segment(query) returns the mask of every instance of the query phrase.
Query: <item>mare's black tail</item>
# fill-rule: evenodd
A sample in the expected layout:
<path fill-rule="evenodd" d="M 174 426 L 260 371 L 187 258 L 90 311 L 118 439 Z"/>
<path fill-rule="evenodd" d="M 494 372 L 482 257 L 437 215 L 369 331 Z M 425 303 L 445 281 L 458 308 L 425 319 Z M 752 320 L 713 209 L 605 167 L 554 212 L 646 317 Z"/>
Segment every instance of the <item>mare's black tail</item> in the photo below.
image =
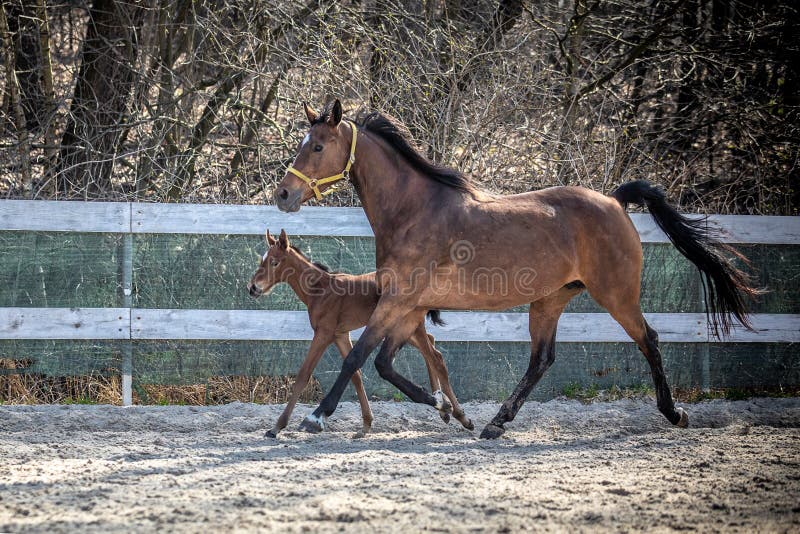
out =
<path fill-rule="evenodd" d="M 690 218 L 682 215 L 668 203 L 662 189 L 643 180 L 638 180 L 622 184 L 609 195 L 625 206 L 630 203 L 646 206 L 655 221 L 677 249 L 699 269 L 702 275 L 707 315 L 715 336 L 720 338 L 720 331 L 725 335 L 729 334 L 733 316 L 748 329 L 753 330 L 748 317 L 748 303 L 759 291 L 751 286 L 750 277 L 736 267 L 726 254 L 734 256 L 749 266 L 747 259 L 734 249 L 718 240 L 714 228 L 709 228 L 705 218 Z"/>

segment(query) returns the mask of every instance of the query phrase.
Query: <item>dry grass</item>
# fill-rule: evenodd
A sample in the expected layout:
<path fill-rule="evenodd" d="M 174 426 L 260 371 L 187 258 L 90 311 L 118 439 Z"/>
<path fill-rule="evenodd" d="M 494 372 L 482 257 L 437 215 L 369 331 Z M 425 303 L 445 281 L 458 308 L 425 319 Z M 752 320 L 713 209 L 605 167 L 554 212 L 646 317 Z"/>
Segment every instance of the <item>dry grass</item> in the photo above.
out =
<path fill-rule="evenodd" d="M 218 405 L 237 401 L 264 404 L 280 404 L 288 401 L 295 378 L 290 376 L 211 376 L 205 384 L 177 385 L 165 385 L 149 384 L 138 387 L 134 393 L 134 403 L 139 404 Z M 304 403 L 318 402 L 322 397 L 322 390 L 318 381 L 313 377 L 300 395 L 299 402 Z"/>
<path fill-rule="evenodd" d="M 94 374 L 82 376 L 52 377 L 36 373 L 7 373 L 11 370 L 28 368 L 32 363 L 28 360 L 0 359 L 0 403 L 9 404 L 41 404 L 60 403 L 71 404 L 76 403 L 121 404 L 121 383 L 119 375 L 110 375 Z"/>
<path fill-rule="evenodd" d="M 0 404 L 7 404 L 121 404 L 121 381 L 118 375 L 95 374 L 83 376 L 53 377 L 35 373 L 8 373 L 13 370 L 29 368 L 32 363 L 28 360 L 0 359 Z M 209 405 L 224 404 L 236 401 L 266 404 L 286 403 L 289 397 L 294 383 L 294 376 L 211 376 L 206 383 L 185 385 L 142 384 L 134 389 L 134 404 L 183 405 Z M 322 390 L 318 381 L 313 377 L 300 396 L 299 402 L 308 403 L 318 402 L 322 397 Z"/>

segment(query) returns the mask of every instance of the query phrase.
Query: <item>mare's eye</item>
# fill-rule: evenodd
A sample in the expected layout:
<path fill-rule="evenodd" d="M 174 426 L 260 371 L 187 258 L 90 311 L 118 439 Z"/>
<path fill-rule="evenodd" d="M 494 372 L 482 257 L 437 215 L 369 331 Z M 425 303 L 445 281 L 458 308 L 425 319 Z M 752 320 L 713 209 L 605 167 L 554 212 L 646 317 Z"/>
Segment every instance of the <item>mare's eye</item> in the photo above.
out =
<path fill-rule="evenodd" d="M 323 146 L 318 144 L 314 146 L 313 151 L 318 152 L 322 151 L 323 150 Z"/>

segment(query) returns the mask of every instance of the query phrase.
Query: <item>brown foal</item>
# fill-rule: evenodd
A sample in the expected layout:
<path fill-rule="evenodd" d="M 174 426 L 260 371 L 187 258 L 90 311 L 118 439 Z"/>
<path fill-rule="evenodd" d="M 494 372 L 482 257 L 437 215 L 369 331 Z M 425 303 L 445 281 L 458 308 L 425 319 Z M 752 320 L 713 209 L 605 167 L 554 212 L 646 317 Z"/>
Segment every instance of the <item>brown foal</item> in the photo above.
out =
<path fill-rule="evenodd" d="M 480 436 L 494 439 L 502 434 L 506 423 L 512 421 L 535 384 L 554 361 L 557 322 L 568 302 L 585 289 L 620 324 L 648 360 L 655 385 L 658 408 L 673 425 L 688 426 L 687 412 L 675 407 L 662 365 L 657 333 L 646 323 L 639 305 L 643 253 L 638 234 L 624 207 L 629 203 L 643 204 L 680 252 L 698 267 L 703 280 L 709 320 L 712 331 L 726 333 L 736 319 L 747 328 L 747 301 L 757 293 L 728 257 L 737 253 L 714 238 L 705 221 L 683 216 L 667 203 L 663 191 L 641 180 L 624 184 L 607 196 L 581 187 L 555 187 L 511 196 L 498 196 L 476 189 L 462 173 L 430 163 L 413 145 L 404 126 L 379 112 L 362 115 L 353 122 L 342 119 L 342 107 L 338 100 L 321 115 L 306 105 L 306 113 L 311 125 L 292 166 L 274 192 L 276 205 L 285 212 L 297 211 L 306 200 L 323 196 L 336 181 L 347 179 L 353 184 L 375 235 L 377 278 L 380 299 L 362 335 L 344 362 L 339 377 L 318 408 L 301 425 L 310 432 L 323 430 L 326 418 L 332 414 L 350 376 L 363 365 L 371 350 L 383 343 L 375 362 L 380 374 L 413 400 L 435 406 L 437 399 L 392 370 L 392 359 L 397 349 L 419 325 L 419 309 L 478 309 L 501 310 L 529 303 L 532 347 L 529 366 L 521 381 Z"/>
<path fill-rule="evenodd" d="M 307 355 L 298 372 L 287 406 L 272 429 L 266 435 L 274 438 L 287 424 L 299 396 L 307 384 L 313 371 L 329 345 L 335 343 L 343 358 L 352 350 L 350 332 L 366 325 L 378 302 L 379 298 L 374 272 L 361 275 L 329 272 L 326 266 L 311 261 L 289 243 L 286 233 L 282 230 L 278 240 L 266 233 L 268 248 L 249 284 L 250 296 L 258 297 L 269 292 L 278 283 L 285 282 L 290 286 L 307 308 L 314 335 Z M 441 353 L 435 348 L 434 337 L 426 332 L 424 322 L 427 309 L 414 312 L 418 322 L 408 340 L 424 357 L 437 409 L 445 422 L 449 422 L 450 412 L 466 429 L 473 430 L 473 425 L 459 404 L 450 384 L 447 369 Z M 370 431 L 373 418 L 363 385 L 361 372 L 357 371 L 350 378 L 358 396 L 364 426 L 357 436 L 362 436 Z M 441 324 L 437 310 L 428 313 L 434 323 Z"/>

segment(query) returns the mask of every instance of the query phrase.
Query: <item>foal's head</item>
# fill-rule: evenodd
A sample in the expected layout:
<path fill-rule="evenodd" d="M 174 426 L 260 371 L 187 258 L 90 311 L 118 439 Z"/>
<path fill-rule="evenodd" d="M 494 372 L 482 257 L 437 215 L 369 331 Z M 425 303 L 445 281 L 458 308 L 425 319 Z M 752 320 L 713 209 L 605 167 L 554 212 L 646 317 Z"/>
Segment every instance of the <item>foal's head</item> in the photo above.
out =
<path fill-rule="evenodd" d="M 326 178 L 335 177 L 347 169 L 351 151 L 352 133 L 348 127 L 341 127 L 342 119 L 342 107 L 338 98 L 330 108 L 320 114 L 313 110 L 308 104 L 304 104 L 307 117 L 311 127 L 299 145 L 295 159 L 289 170 L 274 192 L 275 203 L 280 210 L 290 212 L 298 211 L 302 203 L 316 196 L 319 198 L 333 187 L 334 181 L 326 182 Z M 342 179 L 347 180 L 347 171 Z M 296 174 L 306 177 L 305 180 Z"/>
<path fill-rule="evenodd" d="M 249 286 L 249 291 L 250 295 L 256 298 L 264 294 L 268 294 L 276 284 L 286 281 L 287 277 L 294 271 L 293 267 L 289 265 L 290 246 L 288 238 L 283 229 L 278 239 L 274 239 L 270 234 L 268 229 L 266 235 L 268 250 L 261 259 L 258 269 L 251 279 Z"/>

